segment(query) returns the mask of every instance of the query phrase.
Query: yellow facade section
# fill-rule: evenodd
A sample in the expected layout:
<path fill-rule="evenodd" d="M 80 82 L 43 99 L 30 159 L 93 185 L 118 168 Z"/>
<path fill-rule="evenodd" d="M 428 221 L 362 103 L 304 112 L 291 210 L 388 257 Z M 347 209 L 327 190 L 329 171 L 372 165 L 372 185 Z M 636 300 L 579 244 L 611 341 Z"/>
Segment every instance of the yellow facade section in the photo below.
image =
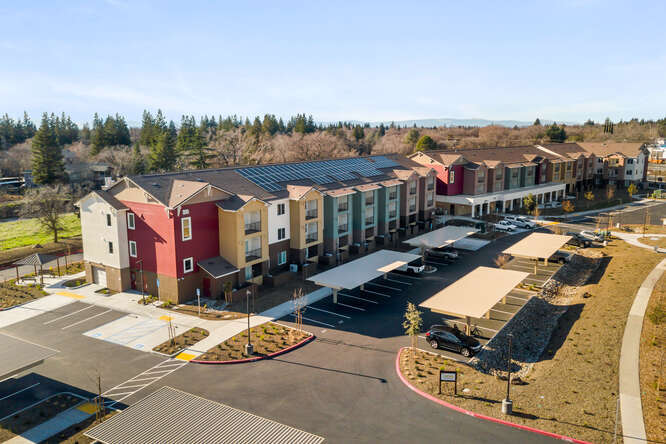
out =
<path fill-rule="evenodd" d="M 269 256 L 268 241 L 268 205 L 261 201 L 253 200 L 237 211 L 229 211 L 218 208 L 219 238 L 219 252 L 222 257 L 236 267 L 240 269 L 250 265 L 268 260 Z M 260 236 L 261 240 L 261 258 L 247 262 L 245 258 L 245 240 Z M 256 211 L 260 212 L 261 230 L 255 233 L 245 234 L 245 214 Z"/>
<path fill-rule="evenodd" d="M 298 200 L 290 200 L 290 248 L 295 249 L 303 249 L 307 247 L 321 243 L 323 239 L 323 195 L 319 192 L 313 189 L 308 192 Z M 317 222 L 318 233 L 316 242 L 306 243 L 306 234 L 305 236 L 306 223 Z M 306 202 L 312 200 L 317 200 L 317 218 L 306 219 Z"/>

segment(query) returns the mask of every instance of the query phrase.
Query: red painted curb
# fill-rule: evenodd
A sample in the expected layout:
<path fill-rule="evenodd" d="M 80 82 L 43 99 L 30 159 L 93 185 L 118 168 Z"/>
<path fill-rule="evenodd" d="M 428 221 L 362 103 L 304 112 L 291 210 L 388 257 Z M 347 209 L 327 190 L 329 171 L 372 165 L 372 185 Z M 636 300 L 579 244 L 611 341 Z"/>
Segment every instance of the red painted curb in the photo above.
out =
<path fill-rule="evenodd" d="M 268 355 L 229 361 L 214 361 L 192 360 L 188 361 L 190 362 L 200 364 L 222 365 L 229 364 L 235 364 L 251 362 L 268 359 L 275 357 L 293 350 L 304 345 L 309 342 L 315 339 L 315 335 L 312 335 L 307 338 L 289 347 L 270 354 Z"/>
<path fill-rule="evenodd" d="M 412 385 L 405 378 L 400 370 L 400 358 L 402 351 L 406 349 L 406 347 L 402 347 L 398 352 L 396 360 L 396 371 L 400 379 L 408 388 L 421 396 L 441 405 L 456 411 L 473 417 L 490 421 L 535 433 L 565 441 L 581 444 L 592 444 L 592 443 L 585 441 L 527 426 L 488 416 L 476 413 L 451 404 L 422 391 Z"/>

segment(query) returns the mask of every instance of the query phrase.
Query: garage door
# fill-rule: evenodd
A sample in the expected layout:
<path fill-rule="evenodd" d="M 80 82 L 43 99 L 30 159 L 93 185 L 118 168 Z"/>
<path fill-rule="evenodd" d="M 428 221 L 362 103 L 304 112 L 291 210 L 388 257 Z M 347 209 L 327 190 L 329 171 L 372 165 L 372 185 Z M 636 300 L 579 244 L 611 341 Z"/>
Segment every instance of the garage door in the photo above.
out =
<path fill-rule="evenodd" d="M 107 285 L 106 272 L 103 268 L 93 267 L 93 279 L 94 283 L 105 286 Z"/>

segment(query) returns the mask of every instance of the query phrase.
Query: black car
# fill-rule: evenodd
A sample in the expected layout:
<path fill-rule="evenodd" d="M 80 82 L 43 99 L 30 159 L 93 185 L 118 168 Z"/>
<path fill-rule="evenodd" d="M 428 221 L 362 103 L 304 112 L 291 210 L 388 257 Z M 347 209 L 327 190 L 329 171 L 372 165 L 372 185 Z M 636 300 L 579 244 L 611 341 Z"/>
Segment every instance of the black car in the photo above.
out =
<path fill-rule="evenodd" d="M 465 334 L 457 328 L 443 325 L 432 325 L 425 335 L 426 341 L 434 348 L 448 349 L 462 354 L 463 356 L 468 357 L 478 352 L 482 346 L 478 340 Z"/>
<path fill-rule="evenodd" d="M 575 232 L 569 232 L 565 234 L 572 237 L 567 243 L 567 244 L 585 248 L 590 247 L 592 243 L 591 240 Z"/>

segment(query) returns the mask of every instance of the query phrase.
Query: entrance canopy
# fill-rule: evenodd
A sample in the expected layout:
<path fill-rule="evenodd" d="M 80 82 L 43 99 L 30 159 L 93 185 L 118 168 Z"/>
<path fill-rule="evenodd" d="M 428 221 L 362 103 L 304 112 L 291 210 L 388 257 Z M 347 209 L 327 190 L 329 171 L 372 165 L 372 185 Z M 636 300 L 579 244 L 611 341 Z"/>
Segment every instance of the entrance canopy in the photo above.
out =
<path fill-rule="evenodd" d="M 0 362 L 0 380 L 4 379 L 40 364 L 46 359 L 58 353 L 58 351 L 29 342 L 1 333 L 0 334 L 0 355 L 5 357 Z"/>
<path fill-rule="evenodd" d="M 403 242 L 406 244 L 417 247 L 423 245 L 428 248 L 435 248 L 447 246 L 478 231 L 472 227 L 462 226 L 446 226 L 415 237 Z"/>
<path fill-rule="evenodd" d="M 371 254 L 339 266 L 327 271 L 315 275 L 307 279 L 318 285 L 332 288 L 336 290 L 345 289 L 353 289 L 415 260 L 420 259 L 420 255 L 405 253 L 389 250 L 380 250 Z"/>
<path fill-rule="evenodd" d="M 529 273 L 485 267 L 479 267 L 420 304 L 419 306 L 444 314 L 467 317 L 481 318 L 496 304 L 517 286 Z"/>
<path fill-rule="evenodd" d="M 548 259 L 573 237 L 570 236 L 550 234 L 548 233 L 533 233 L 506 249 L 502 252 L 511 256 L 535 259 Z"/>

